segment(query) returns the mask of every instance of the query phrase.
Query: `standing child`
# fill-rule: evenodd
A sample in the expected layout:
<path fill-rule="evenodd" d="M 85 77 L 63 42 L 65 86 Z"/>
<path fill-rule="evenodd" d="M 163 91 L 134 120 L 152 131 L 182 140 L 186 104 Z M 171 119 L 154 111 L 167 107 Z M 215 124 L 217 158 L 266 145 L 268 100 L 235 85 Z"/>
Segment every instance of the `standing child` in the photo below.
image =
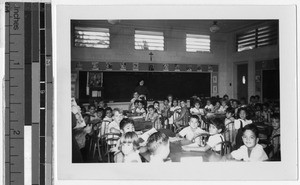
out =
<path fill-rule="evenodd" d="M 181 100 L 180 103 L 180 105 L 181 107 L 179 116 L 174 120 L 174 124 L 176 125 L 177 129 L 179 129 L 187 125 L 188 123 L 189 112 L 187 106 L 186 107 L 186 102 L 185 100 Z"/>
<path fill-rule="evenodd" d="M 233 133 L 234 137 L 233 146 L 235 146 L 236 149 L 243 145 L 242 136 L 242 128 L 245 126 L 249 124 L 252 124 L 252 120 L 246 120 L 247 114 L 246 108 L 242 107 L 243 108 L 240 108 L 238 113 L 239 117 L 239 119 L 235 120 L 234 123 L 234 129 Z"/>
<path fill-rule="evenodd" d="M 156 110 L 153 105 L 149 105 L 148 108 L 148 112 L 145 118 L 145 121 L 151 121 L 153 125 L 152 127 L 154 127 L 156 129 L 160 129 L 161 127 L 159 120 L 159 116 L 157 112 L 156 111 Z"/>
<path fill-rule="evenodd" d="M 159 132 L 156 132 L 151 135 L 150 136 L 147 141 L 147 146 L 148 150 L 150 153 L 150 163 L 160 163 L 164 162 L 167 158 L 170 152 L 170 147 L 169 140 L 168 136 L 163 133 L 158 131 Z"/>
<path fill-rule="evenodd" d="M 198 127 L 199 125 L 199 117 L 196 115 L 191 115 L 189 121 L 189 126 L 185 128 L 178 133 L 178 136 L 183 137 L 184 137 L 189 140 L 192 141 L 199 135 L 203 133 L 205 133 L 207 132 Z"/>
<path fill-rule="evenodd" d="M 224 128 L 224 123 L 222 119 L 218 118 L 214 118 L 210 120 L 209 132 L 210 136 L 205 146 L 201 146 L 201 142 L 197 143 L 199 145 L 197 146 L 193 145 L 195 144 L 183 146 L 182 149 L 186 151 L 200 151 L 205 152 L 211 149 L 216 152 L 219 153 L 221 152 L 221 142 L 225 141 L 223 136 L 221 133 L 223 132 Z M 198 141 L 199 140 L 195 141 L 198 142 Z"/>
<path fill-rule="evenodd" d="M 259 140 L 258 136 L 259 132 L 258 128 L 253 124 L 249 124 L 242 128 L 243 134 L 242 139 L 244 144 L 238 149 L 234 151 L 230 154 L 225 157 L 228 159 L 233 159 L 247 161 L 253 162 L 254 161 L 264 161 L 268 159 L 268 157 L 265 152 L 262 146 L 263 145 L 258 144 L 258 140 Z"/>

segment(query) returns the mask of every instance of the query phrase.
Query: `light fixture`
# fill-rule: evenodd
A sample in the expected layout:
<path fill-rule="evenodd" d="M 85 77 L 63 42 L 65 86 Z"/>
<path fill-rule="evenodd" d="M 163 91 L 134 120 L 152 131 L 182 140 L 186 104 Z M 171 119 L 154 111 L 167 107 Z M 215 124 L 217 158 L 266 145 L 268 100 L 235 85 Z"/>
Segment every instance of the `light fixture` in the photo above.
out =
<path fill-rule="evenodd" d="M 107 20 L 108 22 L 109 23 L 114 25 L 115 24 L 120 22 L 120 20 Z"/>
<path fill-rule="evenodd" d="M 212 33 L 215 33 L 220 30 L 220 27 L 217 25 L 217 21 L 213 21 L 213 25 L 211 26 L 209 27 L 211 28 L 209 28 Z"/>

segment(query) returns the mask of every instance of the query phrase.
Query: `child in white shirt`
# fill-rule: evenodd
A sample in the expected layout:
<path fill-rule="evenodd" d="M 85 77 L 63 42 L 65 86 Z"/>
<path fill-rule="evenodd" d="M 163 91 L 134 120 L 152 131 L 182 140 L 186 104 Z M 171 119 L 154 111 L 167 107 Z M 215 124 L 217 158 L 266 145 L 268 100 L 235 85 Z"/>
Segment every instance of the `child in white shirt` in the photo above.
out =
<path fill-rule="evenodd" d="M 168 158 L 170 151 L 169 137 L 163 133 L 158 131 L 158 132 L 153 133 L 148 139 L 147 142 L 147 146 L 148 150 L 150 153 L 150 163 L 162 163 Z"/>
<path fill-rule="evenodd" d="M 177 100 L 173 100 L 172 106 L 169 111 L 170 111 L 171 116 L 169 118 L 169 124 L 173 124 L 175 119 L 177 119 L 179 116 L 179 110 L 182 108 L 178 105 L 178 101 Z"/>
<path fill-rule="evenodd" d="M 144 106 L 142 102 L 143 101 L 139 101 L 138 103 L 138 107 L 137 107 L 135 112 L 140 116 L 141 116 L 145 117 L 146 115 L 146 109 L 145 111 Z"/>
<path fill-rule="evenodd" d="M 218 118 L 214 118 L 210 120 L 209 132 L 210 136 L 205 146 L 200 146 L 203 144 L 196 140 L 196 144 L 197 142 L 198 146 L 193 145 L 195 144 L 183 146 L 182 145 L 182 149 L 186 151 L 198 151 L 205 152 L 211 149 L 216 152 L 219 153 L 221 152 L 221 142 L 225 141 L 223 136 L 221 133 L 223 132 L 224 128 L 224 123 L 222 119 Z"/>
<path fill-rule="evenodd" d="M 221 105 L 220 108 L 216 111 L 220 114 L 225 114 L 226 112 L 227 107 L 228 109 L 227 100 L 222 99 L 224 100 L 221 101 Z"/>
<path fill-rule="evenodd" d="M 149 105 L 148 108 L 148 112 L 145 118 L 145 121 L 151 121 L 153 124 L 152 128 L 153 127 L 157 129 L 160 129 L 161 127 L 159 120 L 159 116 L 157 112 L 154 110 L 156 110 L 153 105 Z"/>
<path fill-rule="evenodd" d="M 253 124 L 250 124 L 243 127 L 243 134 L 242 138 L 244 145 L 242 145 L 239 149 L 232 152 L 225 157 L 228 159 L 242 160 L 244 161 L 255 162 L 268 160 L 268 157 L 265 152 L 262 146 L 263 145 L 258 144 L 258 140 L 259 140 L 258 136 L 259 132 L 258 128 Z"/>
<path fill-rule="evenodd" d="M 239 135 L 238 134 L 238 130 L 249 124 L 252 124 L 252 120 L 248 120 L 246 119 L 247 113 L 246 108 L 243 108 L 243 107 L 239 109 L 238 116 L 239 114 L 239 119 L 235 120 L 234 123 L 234 127 L 233 134 L 234 140 L 232 144 L 234 146 L 237 148 L 239 148 L 242 144 L 241 136 Z"/>
<path fill-rule="evenodd" d="M 185 138 L 191 141 L 192 141 L 196 138 L 195 137 L 203 133 L 205 133 L 207 132 L 198 127 L 199 125 L 199 117 L 195 115 L 192 115 L 189 120 L 189 126 L 185 128 L 178 133 L 178 136 L 183 137 L 187 137 Z"/>

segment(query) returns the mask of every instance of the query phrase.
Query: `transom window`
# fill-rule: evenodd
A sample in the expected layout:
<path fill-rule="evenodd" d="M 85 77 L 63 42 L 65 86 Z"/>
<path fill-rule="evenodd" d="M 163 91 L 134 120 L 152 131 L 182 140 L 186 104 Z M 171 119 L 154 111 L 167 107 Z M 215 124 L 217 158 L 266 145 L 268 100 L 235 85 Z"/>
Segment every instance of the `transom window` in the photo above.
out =
<path fill-rule="evenodd" d="M 135 49 L 140 50 L 154 50 L 163 51 L 164 49 L 164 37 L 163 32 L 147 31 L 135 30 Z"/>
<path fill-rule="evenodd" d="M 99 48 L 109 48 L 110 46 L 110 35 L 109 30 L 108 28 L 104 28 L 84 27 L 77 27 L 76 25 L 74 32 L 75 37 L 74 39 L 74 43 L 75 47 L 80 47 Z"/>
<path fill-rule="evenodd" d="M 246 32 L 242 33 L 236 35 L 236 50 L 239 52 L 246 50 L 250 50 L 256 48 L 272 45 L 276 45 L 278 42 L 278 27 L 277 23 L 272 25 L 264 26 L 254 29 L 250 30 Z"/>
<path fill-rule="evenodd" d="M 189 52 L 210 52 L 210 36 L 208 35 L 189 34 L 188 34 L 186 34 L 186 51 Z"/>

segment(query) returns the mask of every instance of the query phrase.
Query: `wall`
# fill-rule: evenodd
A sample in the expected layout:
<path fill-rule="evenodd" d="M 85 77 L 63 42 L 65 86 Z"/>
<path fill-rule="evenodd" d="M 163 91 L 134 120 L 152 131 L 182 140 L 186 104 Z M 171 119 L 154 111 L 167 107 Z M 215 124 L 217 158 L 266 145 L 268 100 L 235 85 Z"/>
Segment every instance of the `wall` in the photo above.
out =
<path fill-rule="evenodd" d="M 185 37 L 186 31 L 182 30 L 166 29 L 164 30 L 165 42 L 165 51 L 152 51 L 154 60 L 150 61 L 149 51 L 134 50 L 134 32 L 135 28 L 131 27 L 123 27 L 116 25 L 110 27 L 111 37 L 111 49 L 82 48 L 72 47 L 71 56 L 73 62 L 91 62 L 95 61 L 100 62 L 124 62 L 131 63 L 135 62 L 144 63 L 159 63 L 157 64 L 165 63 L 192 64 L 219 65 L 218 90 L 220 94 L 225 94 L 225 89 L 221 87 L 225 86 L 226 67 L 226 47 L 226 34 L 218 33 L 211 35 L 211 53 L 189 53 L 185 51 L 186 35 Z M 209 34 L 211 33 L 197 33 L 200 34 Z M 155 29 L 155 31 L 164 31 Z M 71 68 L 75 68 L 73 64 Z M 149 27 L 150 31 L 151 27 Z"/>
<path fill-rule="evenodd" d="M 260 61 L 267 60 L 271 60 L 279 58 L 279 45 L 266 46 L 261 48 L 257 48 L 240 52 L 235 51 L 235 33 L 231 33 L 227 38 L 227 45 L 226 68 L 226 73 L 224 77 L 227 76 L 226 81 L 222 84 L 225 84 L 224 91 L 227 92 L 230 98 L 237 98 L 236 75 L 237 75 L 236 70 L 236 64 L 243 63 L 248 63 L 248 100 L 251 95 L 257 95 L 261 96 L 261 92 L 256 92 L 255 85 L 255 62 Z M 231 87 L 230 85 L 231 82 Z"/>

